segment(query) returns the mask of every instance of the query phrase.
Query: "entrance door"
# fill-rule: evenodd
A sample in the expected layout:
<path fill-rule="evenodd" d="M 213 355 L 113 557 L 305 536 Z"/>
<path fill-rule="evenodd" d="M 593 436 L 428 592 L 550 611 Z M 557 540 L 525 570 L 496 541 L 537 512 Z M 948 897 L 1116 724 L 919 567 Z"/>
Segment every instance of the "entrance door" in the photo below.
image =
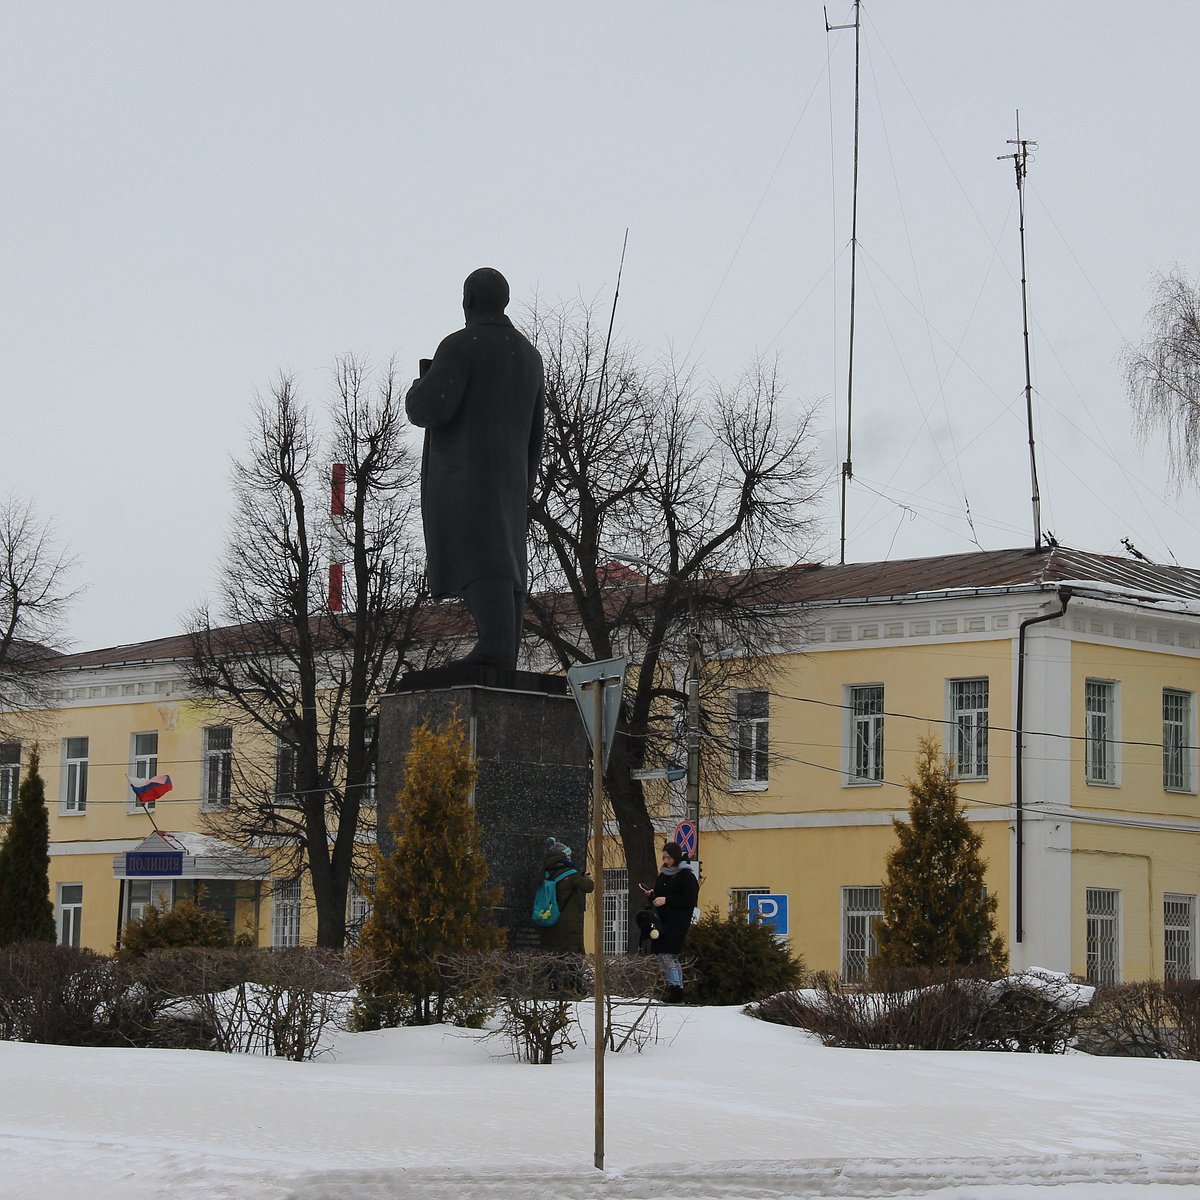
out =
<path fill-rule="evenodd" d="M 603 954 L 608 955 L 624 954 L 628 949 L 629 923 L 628 869 L 624 868 L 604 868 L 604 936 Z"/>

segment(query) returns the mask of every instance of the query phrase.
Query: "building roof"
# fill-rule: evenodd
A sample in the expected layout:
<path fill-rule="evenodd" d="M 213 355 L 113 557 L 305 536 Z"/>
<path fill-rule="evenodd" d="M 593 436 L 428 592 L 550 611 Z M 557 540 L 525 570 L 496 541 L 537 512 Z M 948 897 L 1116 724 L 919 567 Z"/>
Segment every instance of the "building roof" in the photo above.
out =
<path fill-rule="evenodd" d="M 808 604 L 863 602 L 1011 588 L 1054 590 L 1063 586 L 1149 602 L 1164 600 L 1200 601 L 1200 570 L 1086 552 L 1060 546 L 948 554 L 881 562 L 834 564 L 801 564 L 785 570 L 781 586 L 773 591 L 781 603 Z M 182 635 L 59 656 L 52 666 L 64 670 L 185 660 L 190 656 L 190 638 Z M 440 605 L 431 620 L 445 634 L 455 623 L 456 605 Z M 237 642 L 237 626 L 222 631 L 233 648 Z M 644 586 L 620 576 L 612 581 L 617 587 Z"/>

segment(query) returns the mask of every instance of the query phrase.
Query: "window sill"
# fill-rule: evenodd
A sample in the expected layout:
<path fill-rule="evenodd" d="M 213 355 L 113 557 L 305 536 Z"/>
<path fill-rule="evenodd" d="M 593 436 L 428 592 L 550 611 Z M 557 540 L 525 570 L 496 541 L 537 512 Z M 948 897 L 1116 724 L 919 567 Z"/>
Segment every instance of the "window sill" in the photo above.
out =
<path fill-rule="evenodd" d="M 86 808 L 72 810 L 60 809 L 57 815 L 60 817 L 81 817 L 86 816 Z"/>
<path fill-rule="evenodd" d="M 1119 782 L 1115 780 L 1107 780 L 1085 779 L 1085 784 L 1090 787 L 1111 788 L 1116 788 L 1120 786 Z"/>
<path fill-rule="evenodd" d="M 1164 785 L 1163 790 L 1170 794 L 1195 796 L 1197 792 L 1196 788 L 1188 786 L 1172 786 Z M 0 820 L 4 819 L 0 816 Z"/>
<path fill-rule="evenodd" d="M 965 774 L 957 774 L 950 777 L 956 782 L 963 782 L 972 783 L 987 782 L 990 777 L 986 774 L 981 775 Z"/>
<path fill-rule="evenodd" d="M 884 781 L 873 779 L 863 779 L 851 777 L 845 780 L 843 786 L 848 787 L 881 787 Z"/>
<path fill-rule="evenodd" d="M 728 786 L 729 792 L 762 792 L 768 790 L 769 786 L 769 781 L 765 780 L 760 781 L 756 780 L 730 780 Z"/>

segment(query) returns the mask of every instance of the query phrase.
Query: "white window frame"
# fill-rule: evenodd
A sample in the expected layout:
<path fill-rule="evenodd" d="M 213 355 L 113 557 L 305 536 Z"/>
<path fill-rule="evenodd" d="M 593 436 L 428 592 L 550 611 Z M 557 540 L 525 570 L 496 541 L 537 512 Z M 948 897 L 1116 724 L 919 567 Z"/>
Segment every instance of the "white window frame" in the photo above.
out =
<path fill-rule="evenodd" d="M 1085 680 L 1084 715 L 1085 720 L 1084 757 L 1085 781 L 1089 786 L 1119 786 L 1119 686 L 1116 680 L 1089 678 Z"/>
<path fill-rule="evenodd" d="M 987 780 L 989 770 L 989 723 L 990 681 L 988 676 L 947 680 L 947 704 L 950 729 L 948 752 L 953 764 L 953 774 L 955 778 L 967 780 Z"/>
<path fill-rule="evenodd" d="M 870 960 L 877 952 L 877 944 L 874 933 L 874 921 L 883 915 L 881 886 L 842 886 L 840 917 L 841 931 L 840 962 L 841 978 L 845 983 L 861 982 L 865 979 Z"/>
<path fill-rule="evenodd" d="M 232 797 L 233 727 L 229 725 L 206 726 L 202 732 L 202 779 L 201 810 L 220 810 L 228 808 Z M 228 746 L 212 746 L 213 735 L 219 732 L 222 740 L 228 736 Z"/>
<path fill-rule="evenodd" d="M 630 923 L 629 904 L 629 873 L 626 867 L 605 867 L 604 872 L 603 952 L 605 956 L 621 955 L 627 953 Z"/>
<path fill-rule="evenodd" d="M 755 688 L 738 690 L 732 693 L 730 711 L 731 735 L 730 790 L 766 790 L 769 784 L 769 737 L 770 703 L 768 689 Z M 765 715 L 757 715 L 755 711 L 760 705 Z"/>
<path fill-rule="evenodd" d="M 299 879 L 276 879 L 272 881 L 271 947 L 276 948 L 293 948 L 300 946 L 300 928 L 301 906 L 300 883 Z"/>
<path fill-rule="evenodd" d="M 884 718 L 885 690 L 883 683 L 849 685 L 845 692 L 847 720 L 847 744 L 846 783 L 851 786 L 881 786 L 884 776 L 885 729 Z"/>
<path fill-rule="evenodd" d="M 90 747 L 89 737 L 66 737 L 62 741 L 62 757 L 59 816 L 80 816 L 86 814 L 88 785 L 88 767 Z"/>
<path fill-rule="evenodd" d="M 152 904 L 163 913 L 169 912 L 173 906 L 173 881 L 169 879 L 153 878 L 135 878 L 127 880 L 125 922 L 143 919 L 147 907 Z"/>
<path fill-rule="evenodd" d="M 82 882 L 58 883 L 56 891 L 56 937 L 59 945 L 68 945 L 77 947 L 81 945 L 81 928 L 84 898 L 84 886 Z M 69 900 L 67 896 L 68 889 L 72 890 Z M 78 889 L 77 894 L 73 889 Z"/>
<path fill-rule="evenodd" d="M 0 821 L 5 821 L 11 818 L 18 795 L 20 783 L 21 745 L 19 741 L 0 742 Z"/>
<path fill-rule="evenodd" d="M 130 778 L 143 783 L 158 774 L 158 730 L 134 732 L 130 736 Z M 154 810 L 155 805 L 153 801 L 144 805 L 140 804 L 131 789 L 127 809 L 131 813 Z M 152 752 L 147 751 L 145 743 L 139 743 L 139 739 L 152 738 L 154 739 Z"/>
<path fill-rule="evenodd" d="M 1163 790 L 1191 793 L 1196 792 L 1195 747 L 1194 725 L 1195 719 L 1194 694 L 1178 688 L 1164 688 L 1162 694 Z"/>
<path fill-rule="evenodd" d="M 1095 985 L 1121 982 L 1121 892 L 1117 889 L 1087 888 L 1085 896 L 1086 946 L 1086 978 Z"/>
<path fill-rule="evenodd" d="M 1196 978 L 1196 895 L 1164 893 L 1164 980 L 1188 980 Z"/>

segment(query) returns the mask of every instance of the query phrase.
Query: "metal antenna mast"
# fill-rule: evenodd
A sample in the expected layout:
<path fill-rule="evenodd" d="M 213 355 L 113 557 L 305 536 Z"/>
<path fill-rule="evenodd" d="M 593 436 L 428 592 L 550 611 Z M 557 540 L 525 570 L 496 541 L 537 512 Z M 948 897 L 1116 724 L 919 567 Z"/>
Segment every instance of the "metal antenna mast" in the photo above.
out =
<path fill-rule="evenodd" d="M 855 330 L 855 300 L 857 233 L 857 209 L 859 165 L 860 93 L 860 0 L 854 0 L 854 20 L 852 24 L 830 25 L 825 9 L 826 32 L 853 28 L 855 32 L 855 89 L 853 166 L 850 303 L 847 398 L 847 447 L 845 459 L 842 465 L 840 495 L 840 563 L 845 564 L 847 481 L 852 478 L 852 409 Z"/>
<path fill-rule="evenodd" d="M 1026 407 L 1032 493 L 1032 505 L 1035 549 L 1041 550 L 1042 539 L 1039 490 L 1036 464 L 1032 399 L 1026 267 L 1024 186 L 1030 150 L 1037 150 L 1037 141 L 1020 138 L 1019 110 L 1016 115 L 1016 139 L 1008 139 L 1007 143 L 1016 147 L 1013 154 L 998 156 L 998 160 L 1012 159 L 1014 163 L 1019 203 L 1019 217 L 1021 264 L 1021 288 L 1022 300 Z"/>

